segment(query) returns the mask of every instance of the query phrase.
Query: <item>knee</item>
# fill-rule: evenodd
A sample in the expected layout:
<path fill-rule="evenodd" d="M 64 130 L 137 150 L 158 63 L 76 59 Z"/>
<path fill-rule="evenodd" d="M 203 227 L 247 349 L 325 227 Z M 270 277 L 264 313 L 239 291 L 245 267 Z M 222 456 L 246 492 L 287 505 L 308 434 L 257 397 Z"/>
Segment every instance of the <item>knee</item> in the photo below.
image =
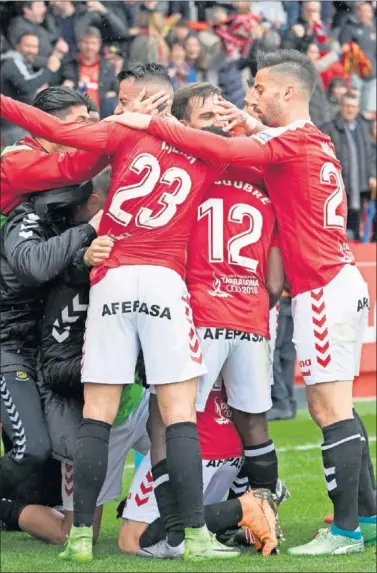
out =
<path fill-rule="evenodd" d="M 336 403 L 329 403 L 325 404 L 319 401 L 309 401 L 308 406 L 309 412 L 314 422 L 321 428 L 325 427 L 340 421 L 344 419 L 353 418 L 352 409 L 348 412 L 344 405 L 340 405 Z"/>
<path fill-rule="evenodd" d="M 118 543 L 118 547 L 121 552 L 131 555 L 135 555 L 140 548 L 139 541 L 140 537 L 135 530 L 134 532 L 133 530 L 134 529 L 126 524 L 123 524 L 119 534 Z"/>

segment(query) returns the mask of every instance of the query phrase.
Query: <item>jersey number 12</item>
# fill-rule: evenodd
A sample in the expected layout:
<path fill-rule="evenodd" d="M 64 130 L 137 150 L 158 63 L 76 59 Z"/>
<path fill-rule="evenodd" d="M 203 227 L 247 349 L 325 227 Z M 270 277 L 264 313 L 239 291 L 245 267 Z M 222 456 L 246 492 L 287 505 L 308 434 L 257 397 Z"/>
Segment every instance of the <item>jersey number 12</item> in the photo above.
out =
<path fill-rule="evenodd" d="M 241 249 L 255 243 L 261 238 L 263 222 L 262 214 L 254 207 L 247 204 L 240 203 L 232 206 L 228 214 L 228 221 L 234 223 L 243 223 L 245 216 L 249 221 L 249 228 L 245 231 L 229 239 L 227 246 L 227 253 L 228 263 L 239 265 L 255 273 L 259 262 L 255 259 L 241 255 Z M 201 204 L 198 209 L 198 220 L 208 216 L 208 234 L 209 262 L 214 263 L 219 263 L 224 262 L 224 203 L 223 199 L 217 198 L 212 198 Z"/>

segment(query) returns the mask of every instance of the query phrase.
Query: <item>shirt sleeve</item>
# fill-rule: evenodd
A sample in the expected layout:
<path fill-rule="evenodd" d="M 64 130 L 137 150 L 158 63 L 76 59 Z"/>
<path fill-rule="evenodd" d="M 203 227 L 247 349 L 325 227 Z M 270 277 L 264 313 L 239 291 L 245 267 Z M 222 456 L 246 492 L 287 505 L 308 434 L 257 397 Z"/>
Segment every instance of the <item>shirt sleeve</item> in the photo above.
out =
<path fill-rule="evenodd" d="M 226 171 L 225 175 L 230 179 L 234 180 L 248 182 L 264 192 L 266 188 L 264 179 L 263 172 L 255 167 L 251 167 L 247 168 L 245 167 L 241 168 L 237 168 L 229 167 Z"/>
<path fill-rule="evenodd" d="M 51 280 L 68 268 L 76 256 L 78 250 L 84 246 L 88 247 L 97 235 L 90 224 L 84 224 L 68 229 L 59 236 L 49 237 L 39 219 L 34 212 L 35 219 L 32 224 L 27 223 L 29 214 L 25 213 L 8 221 L 4 228 L 4 253 L 14 273 L 23 285 L 29 287 L 37 286 Z"/>
<path fill-rule="evenodd" d="M 132 133 L 130 129 L 119 124 L 106 122 L 101 122 L 97 124 L 87 124 L 83 122 L 74 122 L 66 123 L 36 108 L 14 100 L 5 96 L 1 96 L 1 117 L 16 124 L 36 136 L 42 137 L 52 142 L 73 147 L 87 151 L 101 151 L 110 155 L 114 153 L 121 141 Z"/>
<path fill-rule="evenodd" d="M 4 155 L 1 159 L 1 177 L 2 191 L 6 191 L 16 198 L 23 195 L 52 188 L 81 183 L 92 178 L 108 165 L 109 157 L 101 152 L 96 153 L 79 151 L 68 153 L 57 153 L 45 154 L 37 150 L 15 150 Z"/>
<path fill-rule="evenodd" d="M 258 165 L 262 166 L 270 162 L 270 149 L 256 138 L 250 137 L 225 138 L 202 130 L 199 134 L 197 129 L 189 128 L 179 124 L 153 117 L 147 131 L 181 150 L 207 162 L 222 162 L 228 164 L 243 166 Z"/>

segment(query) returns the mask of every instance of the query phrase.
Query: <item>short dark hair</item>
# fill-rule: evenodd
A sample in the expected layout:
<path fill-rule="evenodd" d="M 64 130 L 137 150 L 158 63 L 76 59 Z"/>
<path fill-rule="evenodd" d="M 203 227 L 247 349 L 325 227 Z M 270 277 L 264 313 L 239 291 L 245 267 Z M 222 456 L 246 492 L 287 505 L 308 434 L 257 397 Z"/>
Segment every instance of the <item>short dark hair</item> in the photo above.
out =
<path fill-rule="evenodd" d="M 92 179 L 93 187 L 93 192 L 98 193 L 105 197 L 108 195 L 110 189 L 111 183 L 111 179 L 112 171 L 111 167 L 107 167 L 99 173 Z"/>
<path fill-rule="evenodd" d="M 347 91 L 341 98 L 341 103 L 343 103 L 343 100 L 348 99 L 350 99 L 358 101 L 360 100 L 359 96 L 351 92 Z"/>
<path fill-rule="evenodd" d="M 23 2 L 19 2 L 18 5 L 17 9 L 18 13 L 22 14 L 24 10 L 24 8 L 28 8 L 31 9 L 33 4 L 33 1 L 21 1 Z"/>
<path fill-rule="evenodd" d="M 39 37 L 34 33 L 30 31 L 31 32 L 23 32 L 17 37 L 16 41 L 16 45 L 20 44 L 20 43 L 24 37 L 31 36 L 38 38 L 39 41 Z"/>
<path fill-rule="evenodd" d="M 193 98 L 200 98 L 204 102 L 205 99 L 212 95 L 220 95 L 221 91 L 220 88 L 209 83 L 205 82 L 198 82 L 185 87 L 180 88 L 175 92 L 171 111 L 173 116 L 179 120 L 188 119 L 188 114 L 190 102 Z"/>
<path fill-rule="evenodd" d="M 284 49 L 271 52 L 265 52 L 259 51 L 257 55 L 257 67 L 258 71 L 265 68 L 273 68 L 274 72 L 294 76 L 311 97 L 317 81 L 317 72 L 313 63 L 303 54 L 296 50 L 291 50 Z"/>
<path fill-rule="evenodd" d="M 118 82 L 131 78 L 133 78 L 137 81 L 142 81 L 150 79 L 155 79 L 157 78 L 164 82 L 166 82 L 172 85 L 172 83 L 166 68 L 159 64 L 152 63 L 148 64 L 139 64 L 121 71 L 118 75 Z"/>
<path fill-rule="evenodd" d="M 97 27 L 93 26 L 89 26 L 82 34 L 81 33 L 80 40 L 84 37 L 95 37 L 98 39 L 102 42 L 102 36 L 100 31 Z"/>
<path fill-rule="evenodd" d="M 34 101 L 34 107 L 35 107 L 49 114 L 62 118 L 69 109 L 74 106 L 85 106 L 88 112 L 90 111 L 88 100 L 86 99 L 85 95 L 76 90 L 74 90 L 65 86 L 52 86 L 40 92 L 36 97 Z"/>

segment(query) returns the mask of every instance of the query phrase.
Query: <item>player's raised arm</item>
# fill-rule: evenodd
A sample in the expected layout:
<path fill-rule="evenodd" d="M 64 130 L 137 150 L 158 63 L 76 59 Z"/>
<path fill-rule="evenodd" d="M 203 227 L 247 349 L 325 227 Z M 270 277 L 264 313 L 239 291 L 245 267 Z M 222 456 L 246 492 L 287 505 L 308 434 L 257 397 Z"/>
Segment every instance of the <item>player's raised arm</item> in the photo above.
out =
<path fill-rule="evenodd" d="M 210 133 L 187 127 L 179 123 L 161 119 L 155 116 L 150 116 L 138 113 L 126 112 L 120 115 L 106 118 L 106 122 L 116 122 L 134 129 L 145 130 L 149 133 L 158 137 L 182 151 L 205 161 L 244 166 L 256 165 L 260 166 L 270 162 L 270 154 L 268 149 L 259 141 L 253 138 L 239 137 L 232 139 L 225 139 L 221 136 Z"/>
<path fill-rule="evenodd" d="M 266 149 L 260 142 L 248 137 L 240 137 L 229 139 L 210 133 L 201 131 L 198 135 L 198 130 L 186 127 L 180 124 L 171 122 L 154 117 L 152 117 L 147 131 L 151 134 L 156 135 L 168 143 L 175 146 L 180 150 L 206 161 L 219 161 L 230 164 L 243 166 L 258 165 L 262 165 L 269 162 L 269 155 Z"/>
<path fill-rule="evenodd" d="M 14 202 L 19 200 L 23 195 L 56 187 L 62 187 L 67 185 L 81 183 L 92 178 L 108 165 L 109 157 L 100 151 L 96 153 L 80 151 L 60 153 L 41 154 L 39 150 L 23 150 L 25 149 L 16 150 L 9 152 L 2 156 L 0 169 L 1 177 L 1 185 L 0 204 L 1 212 L 7 213 L 15 206 Z"/>
<path fill-rule="evenodd" d="M 86 151 L 101 151 L 111 154 L 117 147 L 122 136 L 122 132 L 119 127 L 109 123 L 87 124 L 80 122 L 65 123 L 54 117 L 38 109 L 26 104 L 13 100 L 10 98 L 2 95 L 1 98 L 0 114 L 2 118 L 12 122 L 21 127 L 27 130 L 34 135 L 44 138 L 51 142 L 69 146 Z"/>

